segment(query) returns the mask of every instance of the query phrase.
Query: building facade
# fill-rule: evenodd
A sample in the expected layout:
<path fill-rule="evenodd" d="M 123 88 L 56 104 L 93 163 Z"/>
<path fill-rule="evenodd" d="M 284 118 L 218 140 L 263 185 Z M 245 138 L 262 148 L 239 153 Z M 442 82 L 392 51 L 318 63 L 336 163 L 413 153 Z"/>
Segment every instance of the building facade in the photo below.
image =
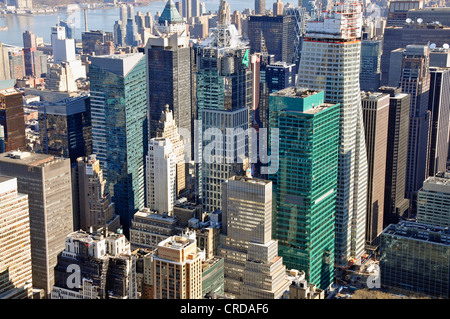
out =
<path fill-rule="evenodd" d="M 273 237 L 279 241 L 279 252 L 288 268 L 305 271 L 308 281 L 323 289 L 328 287 L 334 279 L 336 205 L 339 135 L 339 104 L 329 104 L 324 102 L 325 97 L 324 92 L 297 88 L 288 88 L 272 94 L 270 104 L 270 129 L 279 128 L 279 168 L 276 174 L 269 175 L 269 179 L 274 182 L 273 218 Z"/>
<path fill-rule="evenodd" d="M 70 160 L 42 154 L 22 152 L 13 152 L 0 154 L 0 174 L 17 178 L 18 192 L 28 194 L 31 246 L 33 288 L 44 289 L 44 296 L 49 297 L 54 283 L 54 268 L 57 262 L 57 255 L 63 250 L 66 236 L 73 231 L 72 198 Z"/>
<path fill-rule="evenodd" d="M 362 105 L 368 165 L 368 185 L 367 208 L 366 235 L 366 242 L 370 245 L 376 245 L 378 242 L 378 237 L 384 228 L 383 226 L 385 189 L 386 163 L 389 112 L 390 100 L 390 95 L 378 92 L 376 93 L 362 93 Z"/>
<path fill-rule="evenodd" d="M 362 8 L 360 3 L 354 2 L 333 3 L 330 10 L 326 11 L 325 15 L 316 22 L 308 21 L 306 33 L 304 38 L 302 54 L 297 82 L 297 86 L 325 91 L 325 102 L 334 104 L 340 103 L 341 113 L 339 140 L 339 155 L 336 218 L 336 263 L 343 264 L 353 258 L 358 260 L 364 252 L 366 223 L 367 187 L 367 160 L 361 103 L 359 79 L 360 65 Z"/>
<path fill-rule="evenodd" d="M 116 206 L 116 212 L 119 216 L 126 235 L 131 224 L 131 220 L 135 212 L 145 205 L 145 158 L 148 148 L 148 134 L 146 81 L 147 73 L 144 55 L 140 53 L 96 57 L 92 57 L 90 67 L 90 79 L 93 152 L 100 161 L 100 166 L 107 181 L 107 186 Z"/>
<path fill-rule="evenodd" d="M 381 255 L 380 264 L 381 287 L 404 289 L 438 298 L 449 298 L 450 268 L 450 230 L 440 227 L 404 221 L 397 224 L 390 225 L 382 232 L 380 250 Z"/>
<path fill-rule="evenodd" d="M 385 192 L 384 207 L 384 229 L 387 225 L 397 223 L 400 217 L 406 217 L 409 206 L 409 201 L 405 196 L 406 165 L 407 161 L 409 127 L 410 99 L 410 95 L 401 92 L 401 88 L 385 87 L 381 87 L 380 92 L 390 94 L 390 102 L 389 111 L 386 162 Z"/>
<path fill-rule="evenodd" d="M 32 278 L 31 257 L 30 224 L 28 195 L 24 194 L 18 192 L 17 179 L 0 175 L 0 212 L 2 235 L 0 239 L 0 299 L 32 299 Z"/>

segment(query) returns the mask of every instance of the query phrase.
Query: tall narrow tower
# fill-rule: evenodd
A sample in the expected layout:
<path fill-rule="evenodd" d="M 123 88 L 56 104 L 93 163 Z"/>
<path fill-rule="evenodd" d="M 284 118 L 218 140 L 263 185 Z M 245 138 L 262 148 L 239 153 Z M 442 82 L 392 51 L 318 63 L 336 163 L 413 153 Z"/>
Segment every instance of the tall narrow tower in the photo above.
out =
<path fill-rule="evenodd" d="M 221 192 L 222 182 L 241 171 L 248 152 L 248 140 L 245 135 L 246 131 L 249 127 L 249 110 L 252 106 L 252 74 L 249 61 L 249 48 L 239 35 L 235 26 L 230 23 L 229 6 L 222 0 L 219 10 L 219 18 L 217 27 L 210 29 L 210 35 L 197 50 L 197 91 L 198 127 L 195 132 L 201 136 L 196 140 L 195 151 L 197 163 L 198 193 L 203 199 L 203 209 L 210 212 L 221 208 Z M 234 136 L 238 137 L 236 143 L 234 140 Z M 215 147 L 211 151 L 211 146 Z"/>
<path fill-rule="evenodd" d="M 361 102 L 359 76 L 360 66 L 362 6 L 357 0 L 347 0 L 342 3 L 336 2 L 332 4 L 330 9 L 317 21 L 308 22 L 305 36 L 299 70 L 297 86 L 325 91 L 325 101 L 329 103 L 341 103 L 341 108 L 337 198 L 336 221 L 336 242 L 335 253 L 337 264 L 344 264 L 351 258 L 359 259 L 364 252 L 367 191 L 367 161 Z"/>

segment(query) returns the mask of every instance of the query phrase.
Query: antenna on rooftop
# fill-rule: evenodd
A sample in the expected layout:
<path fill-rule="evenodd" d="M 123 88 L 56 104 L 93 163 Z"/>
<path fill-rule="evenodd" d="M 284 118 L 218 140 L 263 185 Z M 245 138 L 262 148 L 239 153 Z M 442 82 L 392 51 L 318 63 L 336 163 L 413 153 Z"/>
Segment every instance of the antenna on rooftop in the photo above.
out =
<path fill-rule="evenodd" d="M 445 49 L 449 49 L 450 45 L 449 47 L 449 44 L 445 43 L 444 45 L 443 43 L 443 48 Z"/>
<path fill-rule="evenodd" d="M 406 21 L 407 24 L 411 23 L 413 21 L 409 18 L 407 18 Z"/>

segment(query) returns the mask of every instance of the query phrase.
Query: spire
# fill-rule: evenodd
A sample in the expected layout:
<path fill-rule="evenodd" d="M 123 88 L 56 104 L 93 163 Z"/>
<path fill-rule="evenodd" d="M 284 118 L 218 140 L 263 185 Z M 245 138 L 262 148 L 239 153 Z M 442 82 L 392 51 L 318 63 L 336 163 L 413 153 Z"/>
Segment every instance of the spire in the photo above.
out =
<path fill-rule="evenodd" d="M 173 0 L 168 0 L 162 13 L 158 21 L 159 25 L 165 25 L 166 20 L 168 24 L 171 24 L 184 23 L 184 21 L 177 9 Z"/>

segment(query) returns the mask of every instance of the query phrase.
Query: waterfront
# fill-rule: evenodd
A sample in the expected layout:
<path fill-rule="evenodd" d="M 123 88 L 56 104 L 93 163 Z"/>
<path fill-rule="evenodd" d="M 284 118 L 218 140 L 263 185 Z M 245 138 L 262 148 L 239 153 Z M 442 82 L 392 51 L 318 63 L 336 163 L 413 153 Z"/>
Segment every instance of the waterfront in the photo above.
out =
<path fill-rule="evenodd" d="M 8 14 L 0 16 L 0 27 L 8 26 L 8 30 L 0 31 L 0 42 L 11 45 L 22 46 L 23 44 L 22 35 L 25 30 L 29 30 L 33 32 L 38 36 L 43 38 L 45 43 L 50 43 L 51 27 L 57 24 L 58 19 L 68 21 L 75 25 L 74 34 L 74 39 L 81 39 L 81 33 L 85 30 L 84 14 L 82 9 L 75 11 L 60 11 L 51 13 L 28 15 L 16 15 Z M 119 7 L 111 8 L 87 9 L 88 30 L 102 30 L 112 32 L 115 21 L 119 19 Z M 158 12 L 162 12 L 165 5 L 166 1 L 157 1 L 145 6 L 139 6 L 135 7 L 135 13 L 139 11 L 145 13 L 149 11 L 154 15 Z M 233 0 L 228 0 L 232 11 L 237 10 L 241 12 L 246 8 L 254 9 L 254 1 L 244 0 L 245 1 Z M 205 0 L 206 11 L 214 12 L 218 10 L 220 0 Z M 272 3 L 267 2 L 265 7 L 270 8 Z M 282 1 L 286 4 L 288 1 Z"/>

